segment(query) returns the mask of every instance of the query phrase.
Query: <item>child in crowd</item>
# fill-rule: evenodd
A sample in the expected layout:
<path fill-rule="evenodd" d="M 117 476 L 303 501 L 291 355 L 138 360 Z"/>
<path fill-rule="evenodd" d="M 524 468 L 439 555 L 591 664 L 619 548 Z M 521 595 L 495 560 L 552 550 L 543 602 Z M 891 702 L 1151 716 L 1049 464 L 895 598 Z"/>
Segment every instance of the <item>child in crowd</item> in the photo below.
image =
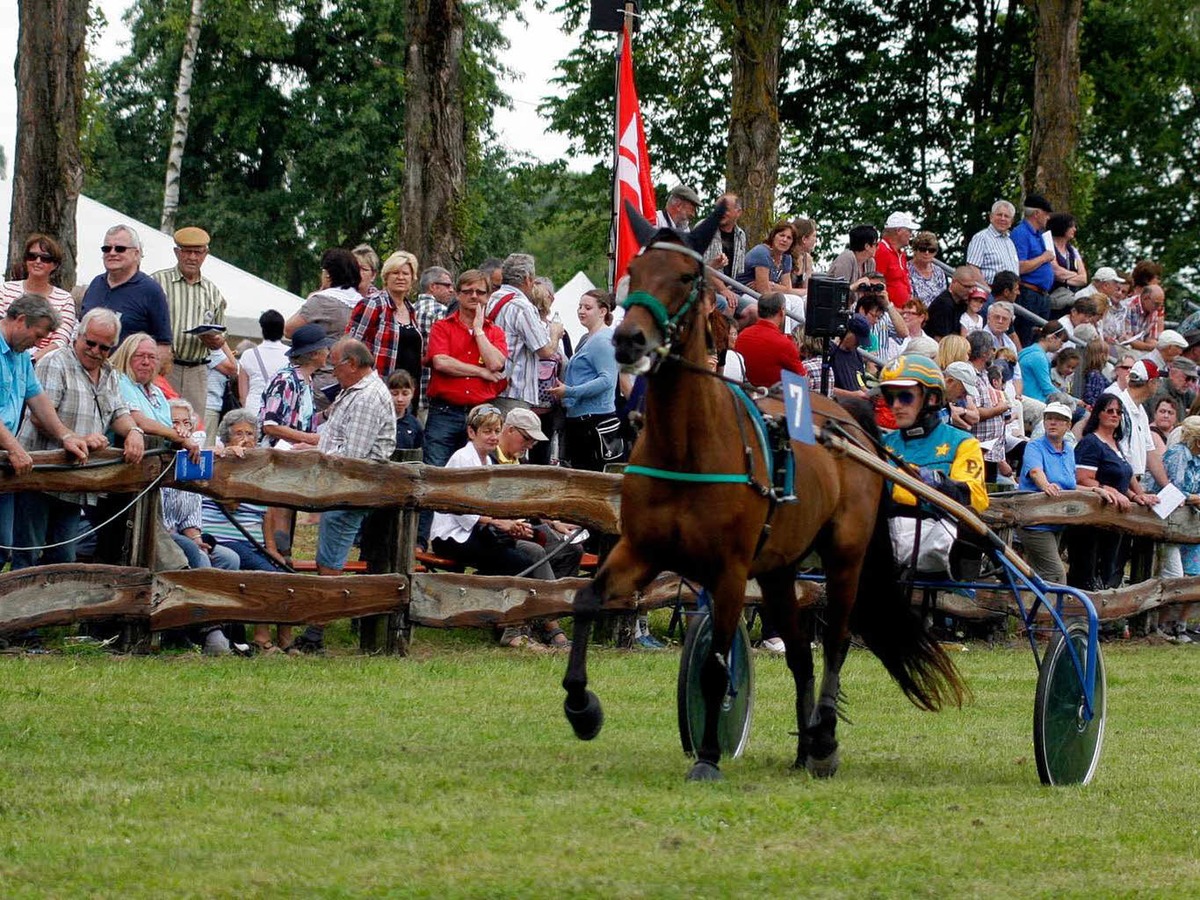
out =
<path fill-rule="evenodd" d="M 988 297 L 988 292 L 981 288 L 977 287 L 971 289 L 968 298 L 967 309 L 961 314 L 959 322 L 962 337 L 967 337 L 973 332 L 983 330 L 986 323 L 981 311 Z"/>
<path fill-rule="evenodd" d="M 386 383 L 392 398 L 396 419 L 396 450 L 423 448 L 423 429 L 419 421 L 411 412 L 410 408 L 415 392 L 414 380 L 408 372 L 402 369 L 398 369 L 388 377 Z"/>

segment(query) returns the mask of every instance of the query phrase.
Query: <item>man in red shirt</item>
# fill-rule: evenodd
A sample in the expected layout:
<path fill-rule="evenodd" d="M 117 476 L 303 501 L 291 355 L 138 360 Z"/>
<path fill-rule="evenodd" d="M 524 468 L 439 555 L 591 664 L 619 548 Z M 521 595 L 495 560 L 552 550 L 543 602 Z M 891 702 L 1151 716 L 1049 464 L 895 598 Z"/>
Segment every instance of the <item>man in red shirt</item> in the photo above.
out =
<path fill-rule="evenodd" d="M 432 370 L 428 388 L 429 410 L 425 428 L 424 462 L 443 467 L 453 453 L 466 444 L 466 413 L 474 406 L 494 399 L 503 387 L 503 371 L 508 354 L 504 329 L 486 322 L 483 307 L 491 291 L 487 275 L 473 268 L 458 276 L 457 289 L 458 308 L 454 314 L 436 322 L 430 330 L 423 362 Z"/>
<path fill-rule="evenodd" d="M 796 342 L 782 333 L 785 299 L 782 293 L 775 292 L 763 295 L 758 303 L 758 321 L 739 333 L 737 348 L 745 360 L 746 380 L 759 387 L 769 387 L 781 381 L 781 371 L 785 370 L 804 375 L 805 371 Z"/>
<path fill-rule="evenodd" d="M 914 232 L 919 230 L 919 225 L 908 213 L 894 212 L 887 218 L 875 256 L 875 268 L 885 279 L 889 299 L 898 309 L 903 308 L 913 294 L 908 267 L 909 260 L 905 250 L 911 241 Z"/>

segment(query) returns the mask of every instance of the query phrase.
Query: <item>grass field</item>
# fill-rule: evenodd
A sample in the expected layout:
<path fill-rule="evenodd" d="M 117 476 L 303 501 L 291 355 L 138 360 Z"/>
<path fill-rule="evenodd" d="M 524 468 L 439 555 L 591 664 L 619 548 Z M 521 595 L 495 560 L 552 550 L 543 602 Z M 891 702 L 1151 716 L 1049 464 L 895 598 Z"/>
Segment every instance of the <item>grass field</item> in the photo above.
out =
<path fill-rule="evenodd" d="M 794 752 L 791 682 L 782 659 L 757 657 L 756 721 L 746 757 L 726 764 L 722 784 L 688 784 L 675 726 L 674 693 L 677 653 L 593 652 L 591 676 L 607 712 L 605 731 L 591 744 L 575 741 L 561 714 L 563 657 L 498 650 L 469 634 L 420 631 L 409 659 L 364 658 L 347 653 L 323 658 L 204 659 L 192 654 L 123 659 L 91 654 L 0 658 L 4 720 L 0 740 L 0 895 L 7 897 L 141 896 L 654 897 L 1195 895 L 1200 874 L 1195 798 L 1200 797 L 1197 650 L 1106 644 L 1110 720 L 1097 779 L 1085 789 L 1041 788 L 1032 756 L 1031 719 L 1036 675 L 1029 650 L 990 650 L 980 644 L 957 656 L 976 697 L 970 707 L 934 715 L 913 710 L 864 651 L 852 654 L 844 681 L 852 724 L 841 726 L 843 766 L 836 779 L 819 783 L 789 769 Z"/>

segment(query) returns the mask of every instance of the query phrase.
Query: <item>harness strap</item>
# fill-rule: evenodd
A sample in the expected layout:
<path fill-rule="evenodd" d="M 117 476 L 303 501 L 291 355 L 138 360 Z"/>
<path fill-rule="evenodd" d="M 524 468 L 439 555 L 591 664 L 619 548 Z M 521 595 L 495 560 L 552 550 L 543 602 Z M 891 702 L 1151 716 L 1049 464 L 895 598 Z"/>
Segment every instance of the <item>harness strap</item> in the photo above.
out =
<path fill-rule="evenodd" d="M 748 474 L 720 473 L 703 473 L 681 472 L 637 465 L 627 465 L 624 470 L 624 474 L 633 474 L 670 481 L 698 483 L 724 483 L 753 484 L 752 480 Z"/>

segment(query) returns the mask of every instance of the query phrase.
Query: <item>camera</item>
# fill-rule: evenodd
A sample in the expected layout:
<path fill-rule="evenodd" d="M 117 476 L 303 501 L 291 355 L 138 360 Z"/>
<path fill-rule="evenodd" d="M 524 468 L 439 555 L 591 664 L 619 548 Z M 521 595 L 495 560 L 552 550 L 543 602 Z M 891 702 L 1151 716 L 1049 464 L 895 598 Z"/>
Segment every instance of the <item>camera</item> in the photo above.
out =
<path fill-rule="evenodd" d="M 849 287 L 847 280 L 814 273 L 810 280 L 808 290 L 806 308 L 805 334 L 812 337 L 827 338 L 839 337 L 845 334 L 853 311 L 848 308 Z"/>

